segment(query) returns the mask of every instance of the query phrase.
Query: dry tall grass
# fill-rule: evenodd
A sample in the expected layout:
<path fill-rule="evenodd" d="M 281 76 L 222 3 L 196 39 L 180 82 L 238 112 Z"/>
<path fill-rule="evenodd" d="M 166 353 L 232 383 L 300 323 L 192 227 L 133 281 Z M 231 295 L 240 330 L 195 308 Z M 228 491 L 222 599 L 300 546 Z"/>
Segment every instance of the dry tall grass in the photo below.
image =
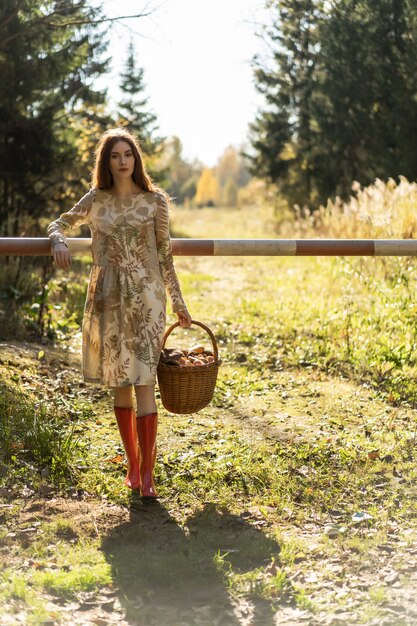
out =
<path fill-rule="evenodd" d="M 400 177 L 398 184 L 393 178 L 385 182 L 377 178 L 374 184 L 367 187 L 362 187 L 356 181 L 352 186 L 353 194 L 348 201 L 344 202 L 339 198 L 328 202 L 326 206 L 322 206 L 312 214 L 296 206 L 295 222 L 293 226 L 298 237 L 349 238 L 416 238 L 417 234 L 417 182 L 409 182 L 405 177 Z"/>

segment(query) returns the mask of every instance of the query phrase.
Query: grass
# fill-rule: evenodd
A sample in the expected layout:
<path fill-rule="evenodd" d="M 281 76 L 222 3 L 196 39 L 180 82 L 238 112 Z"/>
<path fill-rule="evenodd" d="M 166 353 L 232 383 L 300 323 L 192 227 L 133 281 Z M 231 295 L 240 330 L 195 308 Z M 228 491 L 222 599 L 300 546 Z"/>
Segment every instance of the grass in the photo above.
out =
<path fill-rule="evenodd" d="M 214 329 L 223 361 L 213 404 L 194 416 L 171 416 L 161 409 L 156 475 L 162 503 L 149 511 L 122 486 L 125 465 L 108 394 L 95 389 L 87 392 L 72 373 L 62 376 L 63 365 L 54 366 L 52 383 L 65 400 L 51 411 L 50 398 L 45 398 L 46 419 L 38 420 L 32 395 L 19 405 L 17 424 L 29 422 L 43 440 L 40 424 L 51 419 L 48 439 L 54 439 L 59 424 L 63 442 L 50 453 L 37 444 L 38 456 L 12 430 L 10 416 L 4 422 L 5 459 L 14 471 L 32 462 L 34 469 L 22 477 L 20 485 L 47 468 L 61 490 L 65 465 L 71 486 L 89 498 L 91 507 L 130 511 L 131 520 L 98 522 L 96 528 L 77 527 L 71 520 L 43 520 L 40 534 L 26 536 L 23 546 L 26 559 L 42 564 L 35 570 L 25 569 L 23 586 L 17 583 L 18 564 L 12 563 L 3 574 L 2 593 L 10 606 L 25 607 L 45 595 L 74 599 L 81 592 L 95 593 L 113 587 L 132 621 L 140 601 L 147 623 L 192 623 L 188 603 L 201 610 L 200 617 L 212 607 L 208 623 L 215 623 L 215 601 L 223 612 L 245 606 L 264 624 L 272 614 L 284 625 L 292 610 L 306 611 L 313 618 L 331 620 L 342 611 L 346 623 L 371 623 L 386 617 L 386 605 L 404 604 L 404 624 L 413 617 L 411 604 L 406 600 L 415 561 L 413 542 L 417 519 L 416 460 L 417 427 L 416 416 L 415 307 L 416 275 L 414 259 L 196 258 L 176 258 L 176 266 L 191 313 Z M 294 236 L 337 236 L 340 220 L 351 228 L 345 236 L 385 236 L 364 217 L 364 193 L 375 215 L 371 198 L 401 215 L 402 229 L 413 229 L 411 194 L 416 191 L 404 182 L 358 193 L 361 210 L 335 203 L 312 218 L 293 223 Z M 228 210 L 221 231 L 231 237 L 270 236 L 274 215 L 265 207 L 256 212 Z M 218 236 L 220 215 L 215 209 L 177 210 L 173 215 L 174 228 L 192 237 Z M 7 383 L 7 416 L 23 388 L 18 364 L 4 359 L 1 372 Z M 39 383 L 39 395 L 46 394 L 39 372 L 51 362 L 46 348 L 44 360 L 34 358 L 32 378 Z M 205 339 L 200 330 L 174 332 L 173 342 L 195 343 L 197 337 Z M 18 505 L 3 514 L 8 529 L 23 513 Z M 21 549 L 21 541 L 5 535 L 2 540 L 13 550 Z M 403 587 L 397 588 L 384 580 L 397 571 Z M 11 472 L 2 478 L 3 487 L 11 489 Z M 57 568 L 48 569 L 53 544 Z M 51 457 L 61 459 L 60 470 L 54 471 Z M 360 511 L 370 516 L 360 522 L 353 517 Z M 21 450 L 12 449 L 14 441 L 23 442 Z"/>
<path fill-rule="evenodd" d="M 25 624 L 43 624 L 53 619 L 55 623 L 62 623 L 58 607 L 75 600 L 84 594 L 95 592 L 111 584 L 110 566 L 99 549 L 99 541 L 84 537 L 79 537 L 72 524 L 66 520 L 57 520 L 38 526 L 33 540 L 20 546 L 19 555 L 19 564 L 2 570 L 0 582 L 0 600 L 4 609 L 9 609 L 9 616 L 26 614 Z M 58 602 L 56 608 L 52 609 L 45 606 L 45 597 L 51 603 Z M 3 617 L 7 613 L 2 612 Z"/>
<path fill-rule="evenodd" d="M 31 462 L 35 463 L 43 474 L 56 481 L 70 480 L 74 471 L 73 461 L 79 450 L 79 444 L 75 435 L 73 427 L 57 408 L 37 400 L 33 394 L 27 393 L 22 393 L 22 389 L 12 380 L 0 375 L 0 439 L 2 460 L 13 474 L 30 467 Z"/>

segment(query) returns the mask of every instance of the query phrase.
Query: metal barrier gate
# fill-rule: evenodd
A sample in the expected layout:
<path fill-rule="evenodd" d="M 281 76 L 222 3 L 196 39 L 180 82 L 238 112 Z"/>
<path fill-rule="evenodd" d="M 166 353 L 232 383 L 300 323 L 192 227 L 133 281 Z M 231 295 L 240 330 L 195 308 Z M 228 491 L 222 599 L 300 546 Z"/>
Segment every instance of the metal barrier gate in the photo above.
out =
<path fill-rule="evenodd" d="M 172 238 L 172 253 L 177 256 L 417 256 L 417 240 L 409 239 L 190 239 Z M 51 256 L 51 246 L 49 238 L 6 238 L 0 238 L 0 256 Z M 91 239 L 87 238 L 68 238 L 70 252 L 77 255 L 90 253 Z"/>

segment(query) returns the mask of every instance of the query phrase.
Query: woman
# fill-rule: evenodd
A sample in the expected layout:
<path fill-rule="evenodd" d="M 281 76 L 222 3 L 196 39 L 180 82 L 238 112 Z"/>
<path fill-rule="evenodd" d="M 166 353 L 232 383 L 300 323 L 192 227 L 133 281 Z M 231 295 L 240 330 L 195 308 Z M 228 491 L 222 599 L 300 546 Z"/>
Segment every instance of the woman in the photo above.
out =
<path fill-rule="evenodd" d="M 154 388 L 166 317 L 166 289 L 181 327 L 190 327 L 191 319 L 183 299 L 173 263 L 169 230 L 168 204 L 166 195 L 154 185 L 145 170 L 138 141 L 126 130 L 119 128 L 106 131 L 98 142 L 91 189 L 72 209 L 50 224 L 48 230 L 55 262 L 58 267 L 66 269 L 71 261 L 65 234 L 71 229 L 82 224 L 88 224 L 92 234 L 93 265 L 90 276 L 83 321 L 83 375 L 87 382 L 100 383 L 113 388 L 115 415 L 128 460 L 128 469 L 125 484 L 132 489 L 140 489 L 141 496 L 154 498 L 158 497 L 154 484 L 153 473 L 156 455 L 157 413 Z M 136 396 L 137 414 L 133 411 L 133 388 Z"/>

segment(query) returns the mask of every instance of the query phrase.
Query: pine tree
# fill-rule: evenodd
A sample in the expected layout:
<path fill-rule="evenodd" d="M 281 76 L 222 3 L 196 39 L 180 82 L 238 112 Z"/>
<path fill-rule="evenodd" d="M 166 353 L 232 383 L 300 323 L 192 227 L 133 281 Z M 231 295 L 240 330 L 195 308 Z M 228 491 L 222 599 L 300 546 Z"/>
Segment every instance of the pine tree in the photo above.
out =
<path fill-rule="evenodd" d="M 19 235 L 23 230 L 27 234 L 37 234 L 40 228 L 38 221 L 39 216 L 57 212 L 57 205 L 65 209 L 65 179 L 78 155 L 74 136 L 68 123 L 68 117 L 79 108 L 87 115 L 89 105 L 96 106 L 104 101 L 104 95 L 92 87 L 93 79 L 105 71 L 105 64 L 98 59 L 105 48 L 93 28 L 83 25 L 99 15 L 98 11 L 90 8 L 86 0 L 58 0 L 46 2 L 39 0 L 3 0 L 0 9 L 0 222 L 2 235 Z M 79 181 L 74 180 L 75 192 L 81 192 Z"/>
<path fill-rule="evenodd" d="M 317 54 L 317 43 L 318 25 L 322 9 L 322 0 L 272 0 L 268 3 L 273 17 L 273 25 L 267 29 L 265 34 L 271 48 L 272 62 L 268 65 L 259 59 L 255 59 L 255 77 L 257 89 L 266 99 L 266 108 L 258 114 L 257 119 L 251 127 L 252 144 L 254 151 L 250 157 L 252 174 L 278 184 L 282 192 L 293 202 L 304 204 L 314 192 L 314 173 L 312 169 L 312 154 L 314 150 L 314 127 L 310 107 L 314 84 L 314 76 Z"/>
<path fill-rule="evenodd" d="M 415 148 L 417 140 L 417 56 L 415 52 L 417 45 L 417 7 L 412 0 L 347 0 L 336 3 L 321 29 L 319 91 L 321 95 L 314 104 L 319 134 L 316 167 L 321 198 L 337 193 L 346 198 L 354 180 L 366 185 L 372 182 L 378 177 L 384 179 L 401 175 L 415 180 L 417 173 L 417 157 Z"/>
<path fill-rule="evenodd" d="M 349 195 L 353 181 L 368 184 L 378 177 L 383 179 L 403 175 L 414 180 L 417 175 L 417 54 L 417 6 L 414 0 L 307 0 L 273 0 L 269 3 L 275 19 L 267 34 L 271 47 L 272 59 L 270 64 L 257 60 L 255 75 L 258 89 L 265 96 L 266 105 L 252 126 L 252 173 L 276 184 L 290 202 L 314 206 L 337 194 L 344 198 Z"/>
<path fill-rule="evenodd" d="M 133 43 L 130 42 L 124 71 L 121 75 L 121 79 L 120 88 L 124 95 L 123 99 L 118 103 L 118 109 L 119 123 L 128 127 L 128 129 L 138 136 L 143 150 L 148 157 L 152 157 L 158 152 L 161 147 L 163 142 L 163 138 L 156 136 L 157 126 L 157 117 L 150 111 L 149 100 L 145 95 L 144 71 L 142 67 L 137 68 L 135 49 Z"/>

